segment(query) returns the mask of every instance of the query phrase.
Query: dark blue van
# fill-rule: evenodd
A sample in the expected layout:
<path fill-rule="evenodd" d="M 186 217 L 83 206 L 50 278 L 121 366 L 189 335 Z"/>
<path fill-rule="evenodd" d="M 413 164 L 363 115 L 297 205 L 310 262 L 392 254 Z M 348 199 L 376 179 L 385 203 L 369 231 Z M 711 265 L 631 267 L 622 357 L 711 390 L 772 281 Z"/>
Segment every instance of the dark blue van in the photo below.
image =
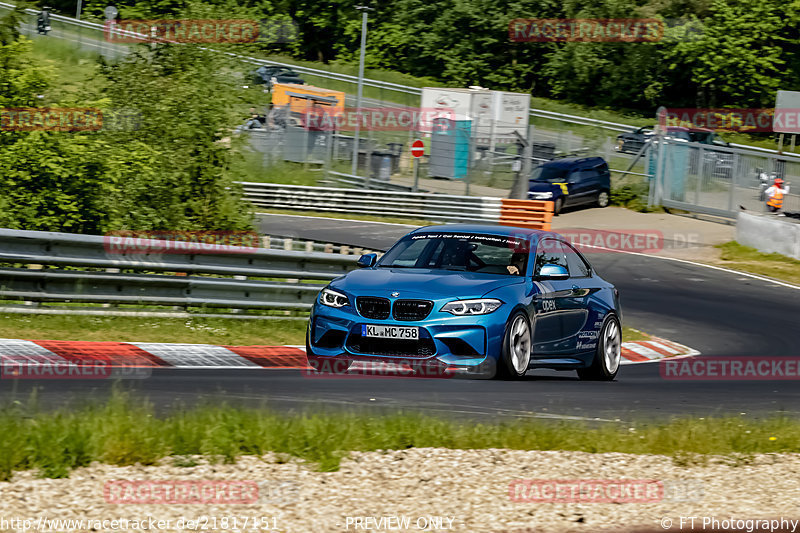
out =
<path fill-rule="evenodd" d="M 572 206 L 582 204 L 590 204 L 605 208 L 609 204 L 610 182 L 610 174 L 608 165 L 602 157 L 591 157 L 558 159 L 544 163 L 533 169 L 529 183 L 529 189 L 528 198 L 532 200 L 546 200 L 554 202 L 554 211 L 557 215 L 565 205 Z"/>

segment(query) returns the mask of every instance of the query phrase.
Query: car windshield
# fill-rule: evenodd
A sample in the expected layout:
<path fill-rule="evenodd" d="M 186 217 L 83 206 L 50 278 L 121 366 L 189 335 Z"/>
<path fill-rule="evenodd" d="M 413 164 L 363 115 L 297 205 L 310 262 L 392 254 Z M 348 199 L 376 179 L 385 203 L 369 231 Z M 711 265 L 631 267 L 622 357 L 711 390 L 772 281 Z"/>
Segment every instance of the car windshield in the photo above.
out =
<path fill-rule="evenodd" d="M 548 166 L 543 165 L 534 169 L 531 178 L 534 181 L 541 181 L 550 182 L 565 181 L 566 170 L 560 167 Z"/>
<path fill-rule="evenodd" d="M 527 264 L 529 244 L 527 240 L 510 236 L 462 233 L 429 233 L 412 235 L 405 238 L 387 252 L 378 264 L 380 268 L 433 269 L 508 275 L 523 275 Z"/>

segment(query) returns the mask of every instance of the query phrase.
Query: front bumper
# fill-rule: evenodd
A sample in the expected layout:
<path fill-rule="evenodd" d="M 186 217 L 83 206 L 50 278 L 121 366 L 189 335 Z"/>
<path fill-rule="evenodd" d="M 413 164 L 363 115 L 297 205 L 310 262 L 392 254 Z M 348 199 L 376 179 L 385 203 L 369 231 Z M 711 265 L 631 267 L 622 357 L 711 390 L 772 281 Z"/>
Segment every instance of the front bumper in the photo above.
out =
<path fill-rule="evenodd" d="M 507 315 L 503 308 L 486 315 L 459 317 L 439 311 L 440 306 L 435 308 L 426 319 L 417 321 L 400 321 L 392 319 L 381 320 L 364 318 L 349 306 L 339 309 L 321 305 L 317 303 L 313 309 L 309 322 L 307 336 L 308 346 L 314 355 L 324 357 L 338 357 L 356 360 L 376 360 L 404 362 L 436 362 L 450 366 L 463 367 L 478 366 L 489 360 L 496 360 L 500 353 Z M 419 327 L 419 340 L 376 339 L 362 337 L 362 327 L 366 324 Z"/>

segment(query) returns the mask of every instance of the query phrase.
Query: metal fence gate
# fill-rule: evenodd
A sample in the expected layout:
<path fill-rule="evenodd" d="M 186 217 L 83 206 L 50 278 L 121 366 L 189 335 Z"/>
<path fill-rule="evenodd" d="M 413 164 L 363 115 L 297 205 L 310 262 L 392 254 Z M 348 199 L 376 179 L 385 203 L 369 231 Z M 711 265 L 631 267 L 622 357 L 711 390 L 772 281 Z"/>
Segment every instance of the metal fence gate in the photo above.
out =
<path fill-rule="evenodd" d="M 686 142 L 663 138 L 653 143 L 649 151 L 649 163 L 655 170 L 655 177 L 650 189 L 650 204 L 734 219 L 742 207 L 751 211 L 762 212 L 766 210 L 765 200 L 761 194 L 759 174 L 763 172 L 771 176 L 781 177 L 790 187 L 790 193 L 784 198 L 783 211 L 800 211 L 800 158 L 756 151 Z"/>

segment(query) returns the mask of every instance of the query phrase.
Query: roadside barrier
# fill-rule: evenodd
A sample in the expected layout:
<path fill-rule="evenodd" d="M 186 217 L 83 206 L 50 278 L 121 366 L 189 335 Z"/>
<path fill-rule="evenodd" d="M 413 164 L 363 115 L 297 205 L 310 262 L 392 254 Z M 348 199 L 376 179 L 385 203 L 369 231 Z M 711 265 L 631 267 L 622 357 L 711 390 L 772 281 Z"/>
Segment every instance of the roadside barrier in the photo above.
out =
<path fill-rule="evenodd" d="M 0 229 L 0 262 L 10 266 L 0 269 L 0 299 L 32 303 L 47 302 L 67 302 L 71 305 L 92 304 L 171 306 L 217 309 L 230 309 L 234 312 L 276 310 L 308 311 L 325 282 L 342 275 L 356 267 L 357 255 L 301 251 L 225 246 L 197 244 L 197 253 L 159 253 L 158 250 L 175 249 L 175 241 L 136 238 L 127 242 L 120 236 L 101 236 Z"/>
<path fill-rule="evenodd" d="M 348 189 L 344 188 L 287 185 L 268 183 L 238 182 L 244 192 L 244 197 L 258 208 L 281 209 L 385 216 L 428 220 L 436 222 L 461 222 L 494 223 L 549 230 L 553 211 L 553 202 L 505 199 L 494 197 L 463 196 L 402 191 Z"/>
<path fill-rule="evenodd" d="M 552 201 L 522 200 L 502 199 L 499 223 L 502 225 L 513 226 L 550 231 L 554 208 Z"/>

